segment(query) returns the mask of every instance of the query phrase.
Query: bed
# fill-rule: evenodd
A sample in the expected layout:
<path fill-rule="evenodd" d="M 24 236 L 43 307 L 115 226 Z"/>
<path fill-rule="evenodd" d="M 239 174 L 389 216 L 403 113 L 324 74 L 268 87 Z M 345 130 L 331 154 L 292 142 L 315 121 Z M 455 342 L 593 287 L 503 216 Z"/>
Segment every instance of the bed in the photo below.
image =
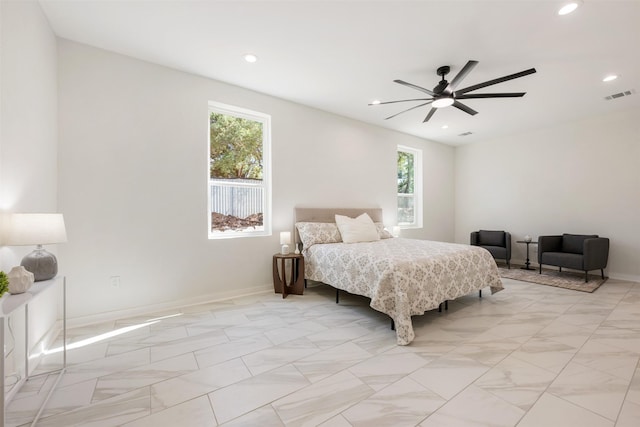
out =
<path fill-rule="evenodd" d="M 382 209 L 328 209 L 296 208 L 296 240 L 306 243 L 302 250 L 305 260 L 305 279 L 321 282 L 345 291 L 370 298 L 371 307 L 389 316 L 394 321 L 398 345 L 409 345 L 415 336 L 410 317 L 438 308 L 442 303 L 487 287 L 494 293 L 503 289 L 495 261 L 489 252 L 481 247 L 432 241 L 398 238 L 394 238 L 382 228 Z M 366 212 L 375 223 L 382 239 L 376 241 L 353 243 L 342 243 L 334 218 L 336 214 L 355 217 Z"/>

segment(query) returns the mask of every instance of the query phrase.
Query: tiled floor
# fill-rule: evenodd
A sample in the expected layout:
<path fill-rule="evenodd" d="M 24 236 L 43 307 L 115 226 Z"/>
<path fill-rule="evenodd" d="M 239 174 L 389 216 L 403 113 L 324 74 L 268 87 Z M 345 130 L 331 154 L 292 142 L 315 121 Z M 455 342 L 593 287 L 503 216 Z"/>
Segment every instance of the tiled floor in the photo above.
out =
<path fill-rule="evenodd" d="M 260 295 L 70 330 L 71 343 L 79 347 L 69 351 L 69 366 L 40 420 L 38 426 L 305 426 L 412 426 L 435 427 L 457 426 L 582 427 L 598 426 L 640 427 L 640 284 L 610 280 L 592 295 L 505 279 L 505 291 L 480 299 L 474 294 L 450 303 L 448 312 L 431 312 L 413 319 L 417 337 L 410 346 L 397 346 L 387 317 L 370 309 L 363 298 L 344 295 L 336 306 L 332 289 L 323 285 L 311 286 L 303 296 Z M 29 425 L 55 378 L 44 376 L 28 382 L 9 406 L 8 425 Z M 84 346 L 84 340 L 114 331 L 121 333 Z M 61 353 L 48 356 L 46 368 L 53 366 Z"/>

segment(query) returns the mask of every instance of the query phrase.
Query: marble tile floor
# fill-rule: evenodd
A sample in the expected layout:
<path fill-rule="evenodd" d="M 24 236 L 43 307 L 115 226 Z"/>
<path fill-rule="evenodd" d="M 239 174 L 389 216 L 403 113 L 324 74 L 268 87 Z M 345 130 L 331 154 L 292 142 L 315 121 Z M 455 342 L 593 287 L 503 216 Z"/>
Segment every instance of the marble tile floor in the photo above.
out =
<path fill-rule="evenodd" d="M 398 346 L 388 318 L 370 309 L 365 298 L 343 294 L 339 306 L 334 303 L 334 289 L 313 283 L 301 297 L 293 295 L 283 300 L 279 294 L 267 293 L 69 330 L 68 368 L 36 425 L 41 426 L 261 426 L 404 426 L 635 427 L 640 426 L 640 283 L 610 280 L 592 294 L 503 279 L 506 290 L 495 295 L 470 295 L 449 303 L 449 311 L 440 313 L 435 310 L 413 319 L 417 338 L 410 346 Z M 44 375 L 27 382 L 8 406 L 7 426 L 29 426 L 56 377 Z M 44 371 L 60 365 L 61 353 L 52 351 L 37 368 Z"/>

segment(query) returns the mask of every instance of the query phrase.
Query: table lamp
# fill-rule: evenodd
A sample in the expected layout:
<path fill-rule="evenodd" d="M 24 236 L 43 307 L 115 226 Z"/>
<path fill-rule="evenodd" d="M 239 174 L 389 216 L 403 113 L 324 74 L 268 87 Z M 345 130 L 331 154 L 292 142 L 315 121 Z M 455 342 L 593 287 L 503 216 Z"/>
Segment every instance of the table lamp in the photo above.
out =
<path fill-rule="evenodd" d="M 291 244 L 291 232 L 287 231 L 282 231 L 284 232 L 280 232 L 280 244 L 282 245 L 281 249 L 281 253 L 282 255 L 286 255 L 290 253 L 289 244 Z"/>
<path fill-rule="evenodd" d="M 27 270 L 33 273 L 35 281 L 49 280 L 56 276 L 58 269 L 58 264 L 55 255 L 45 250 L 42 245 L 48 244 L 65 243 L 67 239 L 63 215 L 55 213 L 17 213 L 8 215 L 5 225 L 6 234 L 3 244 L 9 246 L 37 245 L 36 249 L 22 259 L 21 264 Z"/>

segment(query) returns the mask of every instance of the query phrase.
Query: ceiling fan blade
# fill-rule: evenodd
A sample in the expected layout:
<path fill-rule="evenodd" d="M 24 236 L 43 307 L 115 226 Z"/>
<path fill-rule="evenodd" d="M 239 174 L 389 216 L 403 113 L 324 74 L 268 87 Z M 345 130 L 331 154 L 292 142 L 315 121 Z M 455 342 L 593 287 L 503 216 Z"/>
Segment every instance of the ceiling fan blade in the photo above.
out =
<path fill-rule="evenodd" d="M 536 72 L 535 67 L 521 72 L 515 73 L 510 75 L 495 79 L 464 88 L 454 92 L 455 96 L 457 97 L 468 92 L 483 88 L 489 86 L 500 83 L 510 80 L 522 77 Z"/>
<path fill-rule="evenodd" d="M 423 121 L 423 123 L 425 123 L 430 120 L 430 119 L 434 114 L 436 112 L 437 108 L 432 107 L 432 108 Z"/>
<path fill-rule="evenodd" d="M 454 77 L 445 90 L 450 92 L 454 91 L 457 86 L 473 69 L 478 63 L 479 61 L 469 60 L 459 73 Z"/>
<path fill-rule="evenodd" d="M 433 101 L 428 101 L 428 102 L 409 108 L 398 113 L 393 115 L 386 118 L 384 119 L 387 120 L 393 118 L 399 115 L 400 114 L 407 112 L 420 107 L 427 105 Z"/>
<path fill-rule="evenodd" d="M 397 103 L 415 101 L 432 101 L 432 99 L 430 98 L 421 98 L 419 99 L 412 99 L 400 100 L 383 102 L 375 103 L 370 103 L 368 104 L 369 106 L 378 105 L 390 104 Z"/>
<path fill-rule="evenodd" d="M 463 104 L 457 101 L 454 101 L 453 106 L 471 115 L 476 115 L 478 112 Z"/>
<path fill-rule="evenodd" d="M 504 98 L 519 97 L 523 97 L 527 92 L 518 92 L 516 93 L 495 93 L 473 94 L 464 94 L 456 97 L 456 99 L 464 99 L 485 98 Z"/>
<path fill-rule="evenodd" d="M 394 80 L 394 82 L 399 84 L 404 85 L 423 92 L 432 96 L 435 94 L 431 90 L 417 86 L 413 84 L 400 80 Z"/>

